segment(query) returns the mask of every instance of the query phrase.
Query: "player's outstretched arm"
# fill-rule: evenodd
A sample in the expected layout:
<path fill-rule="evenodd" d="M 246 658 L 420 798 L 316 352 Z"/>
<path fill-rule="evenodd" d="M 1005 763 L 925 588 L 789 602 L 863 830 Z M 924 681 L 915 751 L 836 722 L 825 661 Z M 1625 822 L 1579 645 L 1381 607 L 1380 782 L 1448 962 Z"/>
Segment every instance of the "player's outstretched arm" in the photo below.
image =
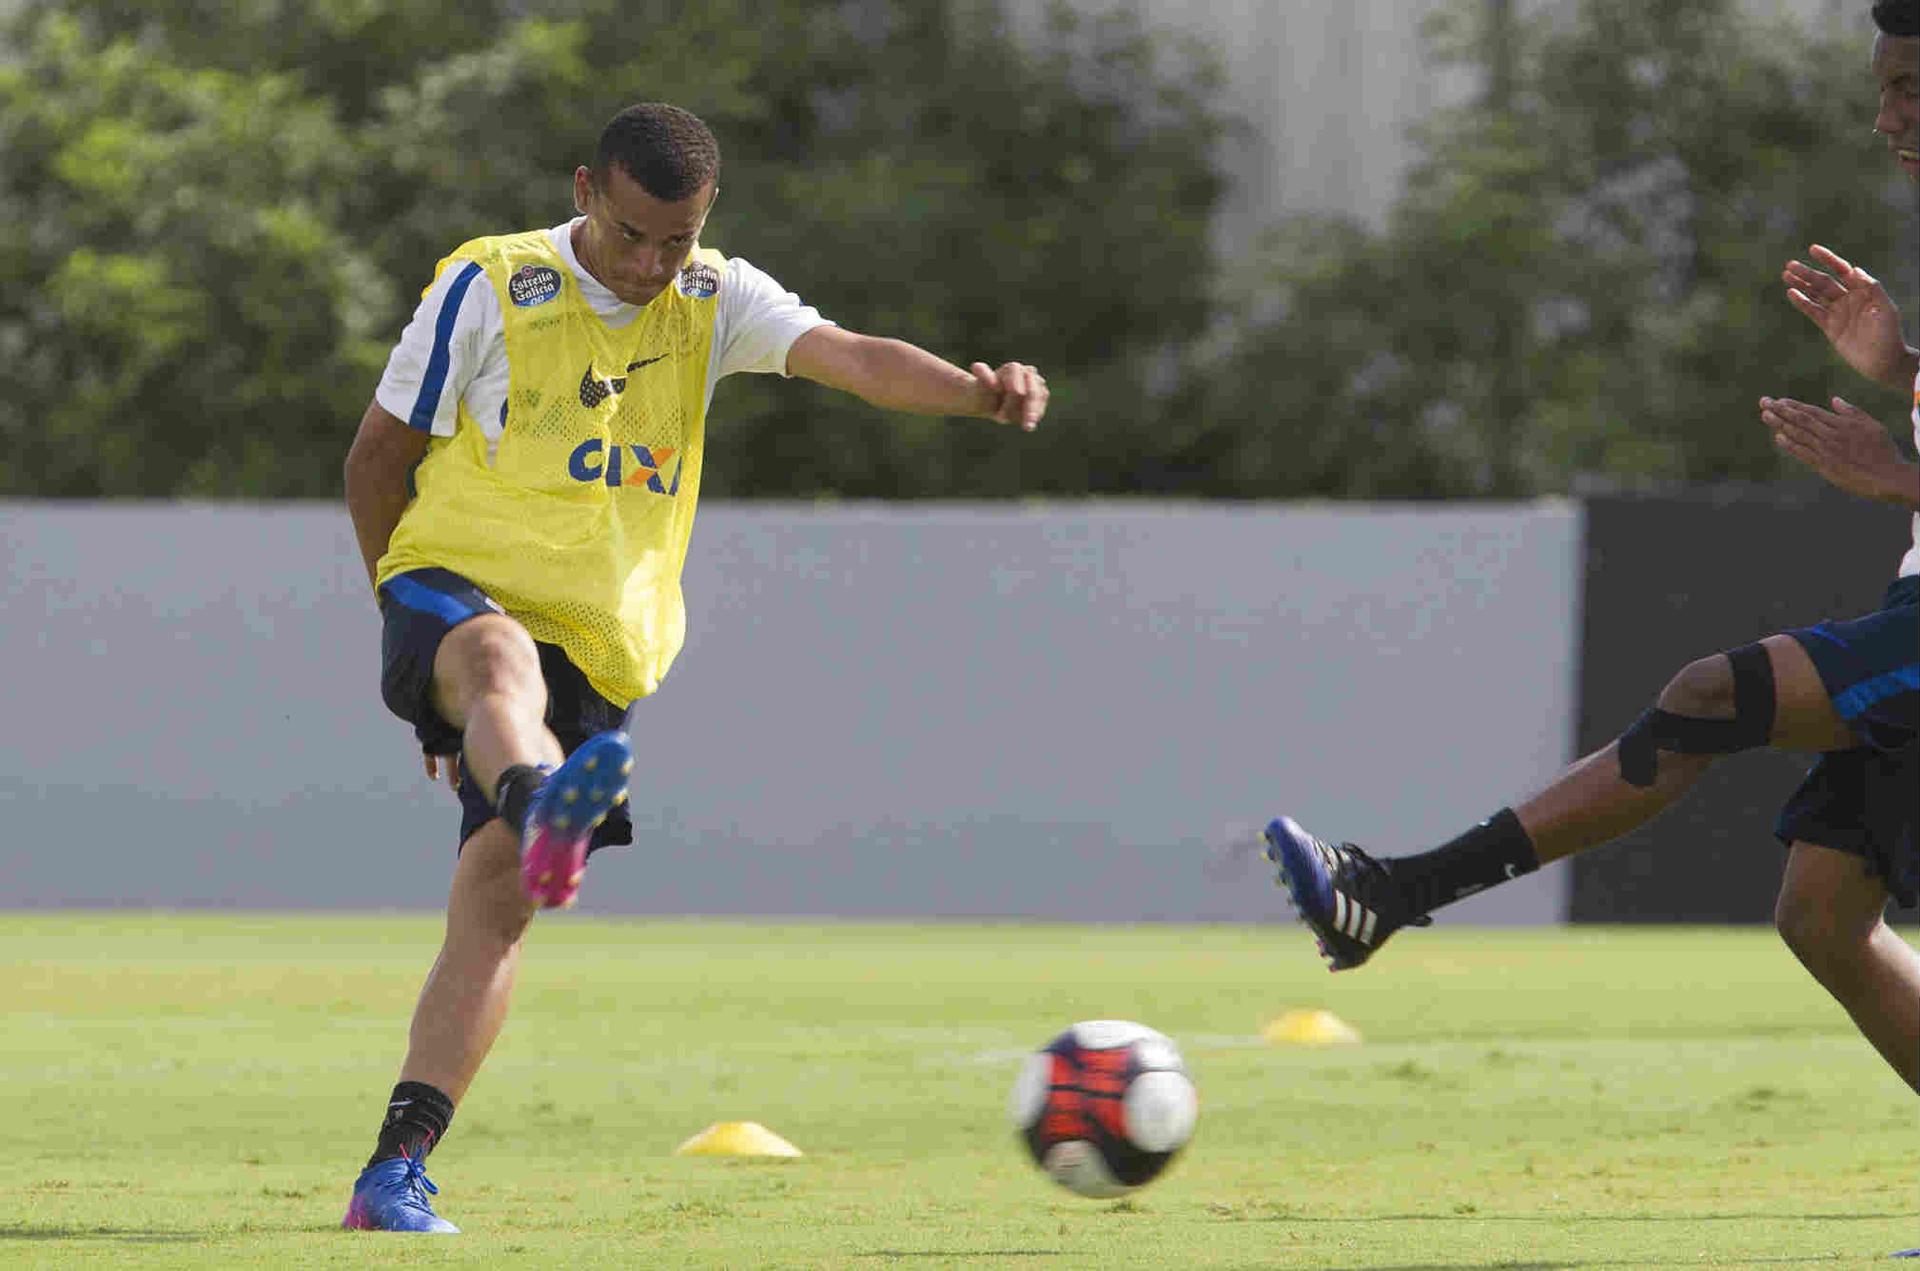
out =
<path fill-rule="evenodd" d="M 369 404 L 346 459 L 344 470 L 346 501 L 371 585 L 376 576 L 378 562 L 387 550 L 393 532 L 409 502 L 408 475 L 425 454 L 430 439 L 427 433 L 412 428 L 375 402 Z"/>
<path fill-rule="evenodd" d="M 1794 259 L 1785 266 L 1782 276 L 1790 303 L 1819 327 L 1837 353 L 1854 369 L 1876 382 L 1896 389 L 1910 387 L 1920 366 L 1920 351 L 1906 344 L 1897 307 L 1877 279 L 1825 247 L 1815 243 L 1809 250 L 1817 265 Z"/>
<path fill-rule="evenodd" d="M 1906 460 L 1886 429 L 1874 417 L 1836 396 L 1830 410 L 1792 399 L 1760 398 L 1761 420 L 1772 431 L 1777 447 L 1831 484 L 1848 493 L 1920 511 L 1920 465 Z"/>
<path fill-rule="evenodd" d="M 992 419 L 1033 432 L 1045 413 L 1049 393 L 1044 377 L 1031 365 L 1012 362 L 995 369 L 977 361 L 967 371 L 905 341 L 864 335 L 831 326 L 820 326 L 799 337 L 788 352 L 787 366 L 790 373 L 855 395 L 883 409 L 930 415 L 957 415 Z"/>

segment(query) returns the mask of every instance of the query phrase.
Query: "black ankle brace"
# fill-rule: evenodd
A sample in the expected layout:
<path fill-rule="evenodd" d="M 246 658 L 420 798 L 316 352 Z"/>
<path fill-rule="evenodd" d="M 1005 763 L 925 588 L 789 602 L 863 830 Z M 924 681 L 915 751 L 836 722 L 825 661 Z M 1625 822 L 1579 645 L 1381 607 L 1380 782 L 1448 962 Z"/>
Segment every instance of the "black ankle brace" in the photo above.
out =
<path fill-rule="evenodd" d="M 524 831 L 530 807 L 531 798 L 550 770 L 540 766 L 520 764 L 510 766 L 504 770 L 496 784 L 495 808 L 501 818 L 517 833 Z"/>
<path fill-rule="evenodd" d="M 375 1151 L 367 1165 L 402 1156 L 421 1161 L 444 1136 L 454 1114 L 454 1104 L 442 1091 L 426 1083 L 403 1081 L 394 1088 L 380 1132 Z"/>

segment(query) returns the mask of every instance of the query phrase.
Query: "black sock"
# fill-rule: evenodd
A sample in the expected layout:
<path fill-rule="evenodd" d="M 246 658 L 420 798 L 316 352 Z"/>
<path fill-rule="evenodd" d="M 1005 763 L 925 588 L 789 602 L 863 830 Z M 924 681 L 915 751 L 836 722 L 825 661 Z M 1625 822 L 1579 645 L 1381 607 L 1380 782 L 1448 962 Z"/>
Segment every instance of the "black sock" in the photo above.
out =
<path fill-rule="evenodd" d="M 523 831 L 527 820 L 531 797 L 550 770 L 532 765 L 518 764 L 510 766 L 503 771 L 496 784 L 494 805 L 501 818 L 517 833 Z"/>
<path fill-rule="evenodd" d="M 402 1156 L 422 1160 L 445 1134 L 454 1113 L 454 1103 L 442 1092 L 430 1084 L 402 1081 L 394 1089 L 379 1135 L 375 1151 L 367 1165 Z"/>
<path fill-rule="evenodd" d="M 1505 881 L 1536 871 L 1540 865 L 1530 838 L 1512 810 L 1505 808 L 1437 849 L 1421 854 L 1385 862 L 1415 911 L 1423 914 Z"/>

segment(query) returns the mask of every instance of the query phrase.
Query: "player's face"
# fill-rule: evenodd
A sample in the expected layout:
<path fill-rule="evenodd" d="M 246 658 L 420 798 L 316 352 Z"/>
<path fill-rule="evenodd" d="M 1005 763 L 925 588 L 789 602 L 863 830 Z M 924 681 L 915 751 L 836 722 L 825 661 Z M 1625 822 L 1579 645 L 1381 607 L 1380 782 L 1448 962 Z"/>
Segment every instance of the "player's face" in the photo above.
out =
<path fill-rule="evenodd" d="M 618 165 L 612 165 L 604 181 L 596 181 L 589 167 L 581 166 L 575 173 L 576 208 L 586 217 L 580 248 L 581 263 L 620 300 L 637 305 L 648 304 L 675 278 L 695 245 L 717 191 L 710 181 L 684 200 L 669 202 L 653 197 Z"/>
<path fill-rule="evenodd" d="M 1920 180 L 1920 38 L 1893 37 L 1882 34 L 1875 38 L 1873 68 L 1880 87 L 1879 107 L 1874 124 L 1875 130 L 1886 138 L 1900 165 L 1910 180 Z"/>

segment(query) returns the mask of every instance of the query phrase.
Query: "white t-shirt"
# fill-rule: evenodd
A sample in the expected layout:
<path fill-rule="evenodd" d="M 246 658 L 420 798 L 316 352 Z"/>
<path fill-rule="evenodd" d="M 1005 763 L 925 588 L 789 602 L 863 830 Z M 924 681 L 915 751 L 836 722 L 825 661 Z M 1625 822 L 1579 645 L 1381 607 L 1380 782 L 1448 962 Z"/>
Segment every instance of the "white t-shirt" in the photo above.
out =
<path fill-rule="evenodd" d="M 1920 512 L 1916 512 L 1913 519 L 1914 544 L 1902 559 L 1898 574 L 1903 577 L 1920 573 Z M 1920 373 L 1916 373 L 1914 389 L 1914 406 L 1912 416 L 1916 449 L 1920 449 Z"/>
<path fill-rule="evenodd" d="M 499 440 L 510 381 L 503 324 L 494 287 L 457 284 L 463 271 L 450 261 L 427 291 L 392 352 L 375 396 L 379 405 L 403 421 L 411 421 L 427 380 L 437 380 L 438 401 L 431 420 L 430 434 L 443 437 L 454 435 L 460 401 L 491 443 Z M 799 336 L 829 321 L 765 273 L 740 258 L 728 258 L 721 284 L 705 392 L 708 408 L 718 379 L 734 373 L 785 373 L 788 352 Z M 618 299 L 579 264 L 571 243 L 572 221 L 548 229 L 549 239 L 572 273 L 594 313 L 611 327 L 623 327 L 639 313 L 639 308 Z M 441 369 L 431 366 L 436 356 L 446 359 Z"/>

